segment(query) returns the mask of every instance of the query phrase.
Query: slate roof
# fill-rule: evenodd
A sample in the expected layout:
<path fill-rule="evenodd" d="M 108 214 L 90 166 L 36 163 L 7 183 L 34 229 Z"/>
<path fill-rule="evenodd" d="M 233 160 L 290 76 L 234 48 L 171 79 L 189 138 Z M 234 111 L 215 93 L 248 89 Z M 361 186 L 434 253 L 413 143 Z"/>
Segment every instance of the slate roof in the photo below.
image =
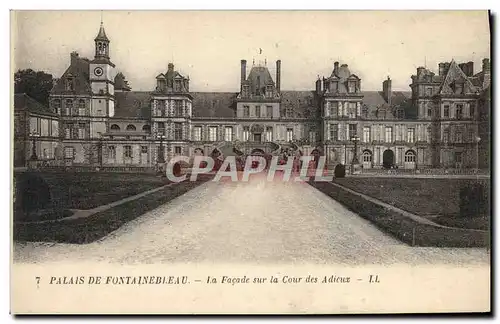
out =
<path fill-rule="evenodd" d="M 390 107 L 385 99 L 382 91 L 362 91 L 363 99 L 362 103 L 364 108 L 368 110 L 367 113 L 367 118 L 372 119 L 378 119 L 377 110 L 384 109 L 390 112 L 391 116 L 393 109 L 399 106 L 401 108 L 405 111 L 405 119 L 410 119 L 414 117 L 414 113 L 411 104 L 411 97 L 412 93 L 408 91 L 392 91 L 391 104 Z"/>
<path fill-rule="evenodd" d="M 292 118 L 315 118 L 319 117 L 318 99 L 314 91 L 281 91 L 281 116 L 285 116 L 286 109 L 292 109 Z"/>
<path fill-rule="evenodd" d="M 146 91 L 128 91 L 126 92 L 119 92 L 115 93 L 115 118 L 130 118 L 147 119 L 151 117 L 151 93 Z"/>
<path fill-rule="evenodd" d="M 24 93 L 14 94 L 14 110 L 22 111 L 25 110 L 29 111 L 31 113 L 41 114 L 42 115 L 57 116 L 50 108 L 45 106 L 34 99 L 30 97 Z"/>
<path fill-rule="evenodd" d="M 51 94 L 91 94 L 91 87 L 89 81 L 89 65 L 90 61 L 85 58 L 81 58 L 76 55 L 72 54 L 72 62 L 63 75 L 59 78 L 54 86 L 51 91 Z M 74 91 L 70 91 L 66 90 L 66 81 L 70 76 L 74 78 Z"/>
<path fill-rule="evenodd" d="M 94 40 L 96 41 L 101 40 L 110 42 L 109 41 L 109 40 L 105 32 L 105 31 L 102 21 L 100 27 L 98 34 Z"/>
<path fill-rule="evenodd" d="M 236 98 L 239 93 L 231 92 L 190 92 L 193 97 L 192 103 L 193 111 L 193 117 L 236 117 Z"/>
<path fill-rule="evenodd" d="M 275 85 L 272 77 L 267 67 L 263 66 L 253 66 L 251 69 L 246 81 L 250 84 L 250 91 L 254 96 L 257 92 L 257 88 L 259 88 L 258 79 L 260 82 L 260 93 L 264 95 L 266 85 L 271 84 Z"/>
<path fill-rule="evenodd" d="M 115 84 L 114 87 L 115 90 L 122 90 L 127 91 L 131 90 L 131 88 L 122 72 L 118 72 L 114 79 Z"/>

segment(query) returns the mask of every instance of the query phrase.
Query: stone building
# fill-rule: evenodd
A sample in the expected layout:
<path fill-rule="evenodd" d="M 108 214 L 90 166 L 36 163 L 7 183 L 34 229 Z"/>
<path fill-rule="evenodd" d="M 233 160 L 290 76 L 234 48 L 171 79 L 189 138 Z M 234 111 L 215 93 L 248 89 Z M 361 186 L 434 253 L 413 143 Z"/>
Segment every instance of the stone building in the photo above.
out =
<path fill-rule="evenodd" d="M 349 165 L 356 156 L 364 169 L 390 167 L 406 168 L 457 167 L 474 167 L 487 165 L 479 160 L 483 150 L 489 147 L 489 127 L 478 128 L 481 119 L 490 120 L 484 112 L 485 105 L 489 105 L 489 87 L 490 73 L 489 60 L 485 59 L 481 72 L 474 74 L 473 62 L 458 64 L 454 61 L 439 64 L 438 74 L 420 66 L 413 76 L 409 91 L 393 91 L 390 77 L 382 82 L 381 91 L 363 91 L 361 79 L 346 65 L 335 61 L 331 75 L 317 79 L 312 91 L 289 91 L 281 89 L 281 59 L 270 69 L 264 61 L 248 67 L 246 60 L 241 60 L 240 92 L 190 92 L 189 79 L 176 70 L 173 63 L 169 63 L 166 71 L 156 75 L 156 88 L 149 91 L 133 91 L 123 74 L 118 72 L 110 57 L 110 42 L 101 23 L 95 42 L 95 57 L 91 60 L 81 57 L 75 52 L 71 53 L 69 67 L 58 80 L 50 94 L 50 110 L 59 122 L 60 148 L 57 158 L 67 165 L 118 166 L 131 166 L 152 168 L 176 155 L 202 155 L 307 154 L 318 153 L 325 156 L 329 165 L 340 163 Z"/>

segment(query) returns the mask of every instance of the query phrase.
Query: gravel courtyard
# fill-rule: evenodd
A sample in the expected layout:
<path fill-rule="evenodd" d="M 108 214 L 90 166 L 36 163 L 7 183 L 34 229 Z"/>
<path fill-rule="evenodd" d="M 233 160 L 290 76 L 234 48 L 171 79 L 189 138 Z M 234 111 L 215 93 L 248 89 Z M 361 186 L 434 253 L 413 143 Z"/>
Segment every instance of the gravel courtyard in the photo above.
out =
<path fill-rule="evenodd" d="M 299 182 L 267 182 L 263 176 L 253 175 L 248 182 L 233 182 L 226 180 L 219 182 L 207 182 L 172 201 L 138 218 L 101 240 L 87 245 L 77 245 L 46 243 L 15 243 L 13 250 L 14 262 L 37 263 L 71 261 L 98 261 L 116 263 L 168 263 L 227 262 L 261 264 L 276 263 L 301 264 L 305 263 L 351 265 L 376 264 L 447 264 L 451 265 L 468 264 L 489 265 L 489 253 L 486 249 L 434 248 L 411 247 L 383 233 L 370 223 L 307 184 Z"/>

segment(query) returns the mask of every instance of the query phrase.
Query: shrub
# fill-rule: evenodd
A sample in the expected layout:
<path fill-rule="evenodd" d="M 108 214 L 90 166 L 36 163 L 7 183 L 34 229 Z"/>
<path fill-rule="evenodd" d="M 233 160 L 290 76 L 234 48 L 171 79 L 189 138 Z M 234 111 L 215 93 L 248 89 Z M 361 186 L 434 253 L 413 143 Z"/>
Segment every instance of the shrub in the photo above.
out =
<path fill-rule="evenodd" d="M 337 164 L 334 170 L 334 174 L 335 178 L 344 178 L 346 173 L 345 168 L 345 166 L 341 164 Z"/>

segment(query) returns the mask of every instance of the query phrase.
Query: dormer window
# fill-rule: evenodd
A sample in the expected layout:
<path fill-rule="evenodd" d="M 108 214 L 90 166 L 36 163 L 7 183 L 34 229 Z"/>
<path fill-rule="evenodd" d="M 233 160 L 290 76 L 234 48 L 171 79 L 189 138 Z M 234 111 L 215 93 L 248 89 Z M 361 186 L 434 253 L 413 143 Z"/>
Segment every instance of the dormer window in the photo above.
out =
<path fill-rule="evenodd" d="M 331 84 L 331 92 L 335 93 L 338 92 L 338 81 L 332 81 Z"/>
<path fill-rule="evenodd" d="M 272 98 L 272 85 L 267 85 L 266 88 L 266 97 L 270 98 L 271 96 Z"/>
<path fill-rule="evenodd" d="M 180 92 L 181 90 L 181 81 L 180 79 L 176 79 L 174 83 L 174 91 L 176 92 Z"/>
<path fill-rule="evenodd" d="M 242 96 L 244 97 L 248 97 L 249 95 L 249 85 L 243 85 L 242 90 Z"/>
<path fill-rule="evenodd" d="M 322 89 L 326 92 L 330 91 L 329 90 L 329 87 L 330 83 L 328 81 L 324 80 L 323 85 L 324 89 Z"/>
<path fill-rule="evenodd" d="M 457 94 L 463 94 L 464 90 L 464 86 L 463 83 L 459 82 L 456 82 L 454 86 L 454 93 Z"/>
<path fill-rule="evenodd" d="M 74 91 L 74 78 L 72 77 L 68 77 L 66 80 L 66 90 L 69 91 Z"/>
<path fill-rule="evenodd" d="M 348 84 L 348 92 L 351 93 L 355 93 L 356 89 L 356 82 L 354 81 L 349 81 Z"/>
<path fill-rule="evenodd" d="M 157 86 L 159 91 L 164 91 L 166 88 L 166 80 L 164 79 L 158 79 L 157 82 Z"/>

